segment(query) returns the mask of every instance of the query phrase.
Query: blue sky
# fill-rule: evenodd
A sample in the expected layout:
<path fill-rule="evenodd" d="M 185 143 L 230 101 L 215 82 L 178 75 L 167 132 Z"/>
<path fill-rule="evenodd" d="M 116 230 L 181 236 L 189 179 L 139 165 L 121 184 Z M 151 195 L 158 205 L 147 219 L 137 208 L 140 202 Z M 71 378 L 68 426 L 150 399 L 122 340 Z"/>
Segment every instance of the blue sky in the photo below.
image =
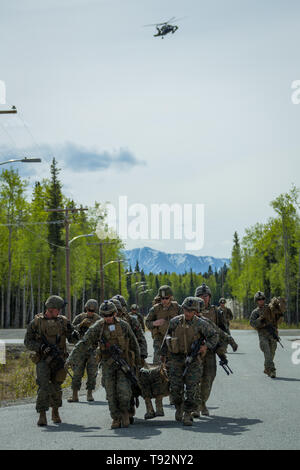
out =
<path fill-rule="evenodd" d="M 300 78 L 299 47 L 300 32 L 299 23 L 300 4 L 296 1 L 216 0 L 203 2 L 198 0 L 96 0 L 22 0 L 0 1 L 0 79 L 5 81 L 7 89 L 7 102 L 17 106 L 30 134 L 17 117 L 2 117 L 0 129 L 1 159 L 5 157 L 7 150 L 30 149 L 43 158 L 44 164 L 32 167 L 31 181 L 46 175 L 52 155 L 57 156 L 66 193 L 80 203 L 92 205 L 95 200 L 116 202 L 119 195 L 127 195 L 129 203 L 205 203 L 205 243 L 200 255 L 230 256 L 233 232 L 243 235 L 244 229 L 273 215 L 269 202 L 280 193 L 289 191 L 292 183 L 299 184 L 300 165 L 298 140 L 300 119 L 300 107 L 291 103 L 291 83 Z M 154 28 L 142 28 L 146 24 L 167 20 L 173 16 L 184 17 L 179 23 L 179 31 L 163 40 L 153 37 Z M 166 251 L 180 252 L 184 250 L 184 241 L 128 242 L 128 248 L 145 245 Z"/>

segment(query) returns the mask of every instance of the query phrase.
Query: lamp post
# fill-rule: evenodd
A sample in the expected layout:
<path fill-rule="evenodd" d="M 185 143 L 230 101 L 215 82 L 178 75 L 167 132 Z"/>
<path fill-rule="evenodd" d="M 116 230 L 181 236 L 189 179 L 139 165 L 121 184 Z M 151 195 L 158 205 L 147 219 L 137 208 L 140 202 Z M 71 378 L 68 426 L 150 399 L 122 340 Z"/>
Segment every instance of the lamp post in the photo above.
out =
<path fill-rule="evenodd" d="M 17 112 L 17 110 L 15 106 L 12 106 L 12 108 L 8 110 L 0 110 L 0 114 L 16 114 Z"/>
<path fill-rule="evenodd" d="M 26 157 L 22 159 L 12 159 L 7 161 L 1 162 L 0 161 L 0 165 L 2 165 L 12 163 L 18 162 L 27 163 L 36 163 L 41 162 L 41 159 L 39 158 L 26 158 Z"/>
<path fill-rule="evenodd" d="M 94 232 L 90 234 L 86 234 L 80 235 L 75 237 L 69 241 L 66 247 L 66 280 L 67 300 L 68 304 L 67 307 L 68 319 L 71 320 L 71 287 L 70 266 L 70 246 L 72 242 L 80 238 L 85 237 L 89 237 L 94 236 Z"/>
<path fill-rule="evenodd" d="M 112 260 L 105 264 L 103 267 L 102 271 L 103 271 L 105 267 L 109 265 L 114 263 L 118 263 L 119 264 L 118 268 L 119 276 L 119 292 L 120 296 L 122 292 L 121 289 L 121 263 L 124 261 L 119 259 L 117 260 Z"/>

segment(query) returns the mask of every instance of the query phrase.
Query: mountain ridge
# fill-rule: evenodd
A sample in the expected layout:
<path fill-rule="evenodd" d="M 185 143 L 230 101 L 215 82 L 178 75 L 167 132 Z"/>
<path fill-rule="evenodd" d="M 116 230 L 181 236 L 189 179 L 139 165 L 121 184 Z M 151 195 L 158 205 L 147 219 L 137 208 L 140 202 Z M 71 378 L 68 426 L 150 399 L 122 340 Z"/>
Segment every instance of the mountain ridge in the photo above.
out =
<path fill-rule="evenodd" d="M 183 274 L 190 271 L 191 268 L 193 272 L 204 274 L 211 267 L 213 271 L 218 270 L 226 264 L 229 266 L 230 262 L 230 258 L 217 258 L 210 256 L 198 256 L 187 253 L 168 253 L 150 248 L 151 247 L 143 247 L 130 250 L 123 250 L 129 267 L 130 265 L 133 271 L 138 260 L 140 270 L 143 270 L 147 274 L 152 273 L 157 274 L 166 272 L 174 272 L 177 274 Z"/>

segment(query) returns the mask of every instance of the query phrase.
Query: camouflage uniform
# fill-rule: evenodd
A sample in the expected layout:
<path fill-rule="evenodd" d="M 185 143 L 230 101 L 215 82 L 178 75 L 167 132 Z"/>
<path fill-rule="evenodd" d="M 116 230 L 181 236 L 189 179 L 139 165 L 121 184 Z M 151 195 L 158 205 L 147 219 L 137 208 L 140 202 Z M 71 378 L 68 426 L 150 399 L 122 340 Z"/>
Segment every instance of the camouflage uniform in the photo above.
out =
<path fill-rule="evenodd" d="M 191 345 L 197 339 L 204 340 L 208 350 L 214 350 L 218 342 L 219 337 L 215 329 L 205 321 L 194 315 L 191 321 L 186 321 L 184 313 L 170 320 L 165 343 L 162 345 L 162 355 L 166 355 L 167 344 L 169 351 L 169 365 L 170 393 L 173 401 L 176 407 L 176 418 L 179 422 L 182 418 L 182 412 L 184 411 L 185 415 L 183 419 L 184 424 L 192 424 L 191 412 L 196 408 L 196 400 L 195 402 L 197 388 L 202 376 L 203 368 L 203 363 L 202 358 L 198 355 L 190 364 L 184 377 L 183 374 L 186 366 L 185 361 L 190 352 Z M 189 302 L 192 308 L 196 311 L 196 301 L 191 296 L 183 302 L 182 307 L 186 309 L 185 305 Z"/>
<path fill-rule="evenodd" d="M 197 407 L 199 410 L 199 402 L 202 414 L 209 415 L 206 405 L 206 403 L 211 393 L 213 382 L 216 376 L 216 352 L 212 350 L 208 350 L 204 358 L 203 365 L 203 373 L 200 388 L 200 397 L 198 389 L 197 396 Z M 211 321 L 225 333 L 230 336 L 229 330 L 226 323 L 223 313 L 215 306 L 209 303 L 207 307 L 202 307 L 201 316 L 202 316 Z M 202 286 L 197 287 L 195 294 L 196 298 L 205 293 L 211 296 L 211 292 L 209 288 L 206 284 L 202 284 Z M 226 352 L 226 346 L 224 352 Z"/>
<path fill-rule="evenodd" d="M 278 335 L 278 322 L 283 313 L 279 309 L 273 308 L 274 300 L 278 299 L 272 299 L 273 303 L 254 309 L 250 317 L 250 325 L 257 330 L 259 339 L 260 348 L 264 355 L 265 360 L 264 363 L 264 372 L 272 378 L 276 378 L 276 370 L 274 362 L 275 353 L 277 348 L 277 341 L 266 328 L 269 324 L 273 326 L 277 335 Z M 264 294 L 260 292 L 255 295 L 255 301 L 257 300 L 258 294 Z"/>
<path fill-rule="evenodd" d="M 42 339 L 43 334 L 50 344 L 56 345 L 63 360 L 67 358 L 66 340 L 73 344 L 76 340 L 73 334 L 74 328 L 65 316 L 59 315 L 55 318 L 48 319 L 43 312 L 35 316 L 28 326 L 24 340 L 25 347 L 33 352 L 31 357 L 36 366 L 36 372 L 37 376 L 36 380 L 38 387 L 36 406 L 37 413 L 48 411 L 50 405 L 55 410 L 62 406 L 62 393 L 61 386 L 66 377 L 66 373 L 64 369 L 57 370 L 57 363 L 55 359 L 51 359 L 51 356 L 43 354 L 43 347 L 44 343 Z M 59 311 L 65 305 L 63 299 L 57 296 L 50 296 L 46 302 L 46 308 L 57 308 Z"/>
<path fill-rule="evenodd" d="M 223 316 L 225 320 L 228 331 L 229 332 L 230 321 L 233 320 L 233 315 L 231 309 L 225 306 L 226 299 L 222 298 L 219 301 L 219 309 L 223 315 Z M 222 303 L 223 302 L 225 303 Z"/>
<path fill-rule="evenodd" d="M 112 428 L 119 427 L 124 423 L 124 416 L 128 415 L 132 395 L 131 384 L 129 380 L 121 370 L 115 363 L 111 357 L 108 350 L 109 345 L 118 345 L 122 352 L 122 358 L 126 360 L 131 366 L 137 366 L 140 362 L 140 350 L 135 336 L 127 322 L 115 317 L 112 325 L 107 324 L 103 318 L 98 321 L 88 329 L 82 340 L 77 343 L 67 362 L 70 366 L 78 361 L 78 357 L 85 353 L 98 342 L 101 355 L 103 382 L 106 392 L 110 413 L 113 420 Z M 116 312 L 116 307 L 110 302 L 106 301 L 109 309 L 113 306 Z M 127 427 L 129 423 L 124 425 Z M 101 309 L 104 304 L 99 308 Z"/>
<path fill-rule="evenodd" d="M 91 391 L 95 389 L 96 385 L 96 378 L 97 376 L 98 364 L 95 351 L 96 347 L 95 345 L 89 349 L 86 354 L 79 358 L 78 357 L 78 362 L 74 366 L 73 371 L 72 390 L 80 390 L 82 378 L 86 368 L 87 374 L 87 378 L 86 389 Z M 88 313 L 84 312 L 76 316 L 73 321 L 73 325 L 79 333 L 81 340 L 90 326 L 100 319 L 99 315 L 94 312 L 92 316 L 88 316 Z M 90 300 L 86 304 L 86 309 L 90 304 Z"/>
<path fill-rule="evenodd" d="M 182 313 L 182 310 L 179 304 L 175 301 L 171 301 L 170 307 L 165 307 L 160 303 L 155 304 L 149 311 L 148 315 L 146 319 L 146 326 L 151 332 L 153 340 L 153 349 L 154 351 L 153 364 L 160 364 L 160 351 L 163 340 L 168 328 L 169 321 L 176 316 Z M 159 319 L 163 319 L 166 320 L 164 324 L 160 326 L 154 326 L 152 323 Z M 160 293 L 161 289 L 169 287 L 170 286 L 162 286 L 159 292 Z"/>
<path fill-rule="evenodd" d="M 139 312 L 138 313 L 139 307 L 139 306 L 135 304 L 134 303 L 131 307 L 131 311 L 129 312 L 132 316 L 137 318 L 140 323 L 141 327 L 143 331 L 144 333 L 145 331 L 145 326 L 144 319 L 143 315 Z"/>
<path fill-rule="evenodd" d="M 146 359 L 148 355 L 147 346 L 147 342 L 143 331 L 138 320 L 135 316 L 130 314 L 124 308 L 122 308 L 120 303 L 115 297 L 109 300 L 114 303 L 117 309 L 117 316 L 121 319 L 129 324 L 132 330 L 136 337 L 140 350 L 140 356 L 142 360 Z"/>

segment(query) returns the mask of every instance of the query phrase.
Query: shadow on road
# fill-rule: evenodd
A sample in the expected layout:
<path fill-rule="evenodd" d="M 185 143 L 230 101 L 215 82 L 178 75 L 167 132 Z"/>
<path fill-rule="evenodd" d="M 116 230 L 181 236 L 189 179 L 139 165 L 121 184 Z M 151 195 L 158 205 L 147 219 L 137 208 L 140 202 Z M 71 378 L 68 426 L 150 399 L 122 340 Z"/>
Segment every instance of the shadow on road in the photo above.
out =
<path fill-rule="evenodd" d="M 300 383 L 300 379 L 293 378 L 277 377 L 276 377 L 275 381 L 289 381 L 294 382 L 299 381 Z"/>
<path fill-rule="evenodd" d="M 192 427 L 184 426 L 174 420 L 148 420 L 136 419 L 135 424 L 125 429 L 123 428 L 115 429 L 112 435 L 108 436 L 111 438 L 130 438 L 140 440 L 147 440 L 162 433 L 165 429 L 176 428 L 198 433 L 217 434 L 221 434 L 231 436 L 235 436 L 240 435 L 244 432 L 248 431 L 248 427 L 263 422 L 259 419 L 237 418 L 217 416 L 214 416 L 210 418 L 203 418 L 195 420 Z M 93 437 L 97 438 L 102 437 L 107 437 L 107 435 L 91 435 L 85 436 L 89 438 Z"/>
<path fill-rule="evenodd" d="M 99 430 L 102 428 L 100 427 L 86 427 L 82 425 L 72 424 L 67 423 L 63 423 L 56 426 L 52 425 L 47 425 L 49 426 L 45 427 L 44 432 L 76 432 L 85 433 L 93 431 Z"/>
<path fill-rule="evenodd" d="M 96 400 L 93 402 L 82 401 L 76 402 L 76 405 L 80 404 L 85 405 L 91 406 L 95 405 L 99 405 L 104 406 L 102 405 L 107 405 L 107 401 L 96 401 Z"/>

